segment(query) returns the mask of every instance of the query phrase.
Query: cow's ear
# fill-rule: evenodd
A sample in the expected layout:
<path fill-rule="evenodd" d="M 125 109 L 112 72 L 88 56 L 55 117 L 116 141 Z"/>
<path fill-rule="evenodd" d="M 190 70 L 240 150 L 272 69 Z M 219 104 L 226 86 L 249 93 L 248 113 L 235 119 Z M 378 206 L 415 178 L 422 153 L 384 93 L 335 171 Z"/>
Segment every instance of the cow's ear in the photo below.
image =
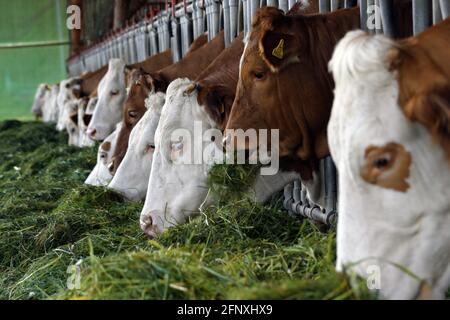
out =
<path fill-rule="evenodd" d="M 260 51 L 262 56 L 273 72 L 277 72 L 282 68 L 288 65 L 299 61 L 298 54 L 299 50 L 299 46 L 297 38 L 291 34 L 279 33 L 275 31 L 267 31 L 261 39 L 260 45 Z"/>
<path fill-rule="evenodd" d="M 153 90 L 155 86 L 154 83 L 153 77 L 149 74 L 145 74 L 143 77 L 143 79 L 147 88 L 151 91 Z"/>
<path fill-rule="evenodd" d="M 152 75 L 151 76 L 153 82 L 153 86 L 154 92 L 165 92 L 167 89 L 168 83 L 160 73 L 156 73 Z"/>
<path fill-rule="evenodd" d="M 436 142 L 439 143 L 444 150 L 449 160 L 450 160 L 450 85 L 432 88 L 430 91 L 413 95 L 403 106 L 404 112 L 407 117 L 424 125 L 428 130 Z"/>
<path fill-rule="evenodd" d="M 390 71 L 395 72 L 399 85 L 399 103 L 406 117 L 412 121 L 418 122 L 425 126 L 433 138 L 444 150 L 450 161 L 450 83 L 435 65 L 424 56 L 417 57 L 418 53 L 415 48 L 405 47 L 403 48 L 394 48 L 389 51 L 387 57 L 388 64 Z"/>

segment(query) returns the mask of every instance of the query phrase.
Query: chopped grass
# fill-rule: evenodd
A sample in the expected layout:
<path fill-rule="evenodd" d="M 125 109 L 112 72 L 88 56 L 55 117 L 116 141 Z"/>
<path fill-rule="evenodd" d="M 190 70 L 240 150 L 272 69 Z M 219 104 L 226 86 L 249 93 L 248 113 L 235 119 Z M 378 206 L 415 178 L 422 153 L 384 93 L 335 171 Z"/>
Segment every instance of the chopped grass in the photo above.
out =
<path fill-rule="evenodd" d="M 95 163 L 96 155 L 95 148 L 81 150 L 66 146 L 67 135 L 55 132 L 52 126 L 36 122 L 0 121 L 0 299 L 363 299 L 374 297 L 362 287 L 349 288 L 349 281 L 334 271 L 335 251 L 335 232 L 321 233 L 309 221 L 299 221 L 284 212 L 279 198 L 266 205 L 254 204 L 243 192 L 255 173 L 254 167 L 244 166 L 214 166 L 209 179 L 211 190 L 219 200 L 217 205 L 206 209 L 197 217 L 184 224 L 171 229 L 158 239 L 150 241 L 143 236 L 138 223 L 142 203 L 129 203 L 109 190 L 82 185 Z M 68 289 L 68 284 L 79 284 L 78 288 Z"/>

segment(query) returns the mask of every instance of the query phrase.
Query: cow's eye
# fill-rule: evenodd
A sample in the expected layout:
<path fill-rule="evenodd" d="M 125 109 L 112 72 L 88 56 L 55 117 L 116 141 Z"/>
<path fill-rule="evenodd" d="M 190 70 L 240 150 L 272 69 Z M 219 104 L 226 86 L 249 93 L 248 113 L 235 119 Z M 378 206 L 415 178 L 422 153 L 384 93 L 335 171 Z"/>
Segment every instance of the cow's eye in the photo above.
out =
<path fill-rule="evenodd" d="M 265 77 L 266 73 L 261 71 L 254 71 L 254 78 L 257 80 L 263 80 Z"/>
<path fill-rule="evenodd" d="M 174 151 L 178 151 L 183 149 L 183 142 L 181 141 L 179 142 L 172 143 L 172 148 Z"/>
<path fill-rule="evenodd" d="M 128 114 L 129 117 L 132 118 L 136 118 L 138 115 L 139 114 L 135 111 L 129 111 Z"/>
<path fill-rule="evenodd" d="M 383 156 L 385 157 L 381 157 L 374 160 L 373 165 L 378 168 L 381 169 L 389 165 L 390 160 L 388 156 Z"/>
<path fill-rule="evenodd" d="M 112 96 L 118 95 L 119 93 L 119 91 L 117 90 L 112 90 L 111 93 Z"/>

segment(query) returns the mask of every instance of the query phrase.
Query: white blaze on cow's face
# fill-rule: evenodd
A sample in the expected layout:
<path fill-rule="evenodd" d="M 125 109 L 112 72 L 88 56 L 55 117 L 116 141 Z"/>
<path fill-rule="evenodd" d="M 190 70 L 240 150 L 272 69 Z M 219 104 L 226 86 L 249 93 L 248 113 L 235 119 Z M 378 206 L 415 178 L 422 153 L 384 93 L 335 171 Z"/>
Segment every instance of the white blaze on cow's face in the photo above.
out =
<path fill-rule="evenodd" d="M 113 133 L 108 136 L 100 145 L 98 151 L 97 157 L 97 161 L 96 165 L 86 180 L 85 184 L 96 186 L 107 186 L 113 177 L 111 173 L 109 168 L 111 164 L 112 155 L 116 146 L 117 136 L 121 128 L 121 123 L 119 123 Z"/>
<path fill-rule="evenodd" d="M 80 102 L 77 100 L 73 101 L 70 101 L 66 103 L 67 105 L 69 116 L 66 123 L 65 127 L 69 137 L 68 142 L 69 146 L 80 146 L 80 138 L 78 122 L 78 114 L 79 106 Z"/>
<path fill-rule="evenodd" d="M 40 84 L 36 92 L 33 104 L 31 110 L 32 114 L 33 114 L 37 117 L 42 117 L 43 113 L 43 108 L 45 101 L 46 93 L 48 89 L 49 91 L 49 86 L 46 84 Z"/>
<path fill-rule="evenodd" d="M 198 208 L 204 200 L 208 190 L 206 183 L 207 173 L 211 164 L 203 161 L 203 164 L 193 164 L 188 154 L 194 155 L 194 145 L 201 154 L 204 144 L 201 140 L 194 144 L 194 122 L 199 121 L 203 128 L 203 132 L 214 127 L 214 123 L 198 104 L 196 94 L 185 95 L 185 91 L 193 84 L 189 79 L 177 79 L 170 84 L 166 93 L 166 99 L 155 135 L 155 150 L 144 207 L 141 213 L 141 227 L 148 236 L 154 237 L 170 227 L 184 222 L 190 216 L 198 212 Z M 178 137 L 172 133 L 181 130 L 191 135 L 192 139 Z"/>
<path fill-rule="evenodd" d="M 127 152 L 116 172 L 113 179 L 108 187 L 124 195 L 127 199 L 136 201 L 144 199 L 146 194 L 152 166 L 153 155 L 155 150 L 155 133 L 160 119 L 161 111 L 165 101 L 165 93 L 158 92 L 150 95 L 146 101 L 146 105 L 148 109 L 144 115 L 132 130 L 130 134 Z"/>
<path fill-rule="evenodd" d="M 450 284 L 450 199 L 448 190 L 450 186 L 450 167 L 442 147 L 434 142 L 428 130 L 422 125 L 407 118 L 398 103 L 399 88 L 396 76 L 387 66 L 387 54 L 394 45 L 392 41 L 382 36 L 371 37 L 360 31 L 349 32 L 337 47 L 330 63 L 336 85 L 334 103 L 328 129 L 328 135 L 330 150 L 339 171 L 339 212 L 337 242 L 337 270 L 355 271 L 363 277 L 367 277 L 384 298 L 397 299 L 411 299 L 420 297 L 443 298 Z"/>
<path fill-rule="evenodd" d="M 94 97 L 90 99 L 86 107 L 78 108 L 78 116 L 79 138 L 79 143 L 80 147 L 91 147 L 96 143 L 87 135 L 87 129 L 96 105 L 98 98 Z"/>
<path fill-rule="evenodd" d="M 98 102 L 87 130 L 88 134 L 92 139 L 101 141 L 107 137 L 114 129 L 116 124 L 121 121 L 123 116 L 122 111 L 123 104 L 126 96 L 126 88 L 125 63 L 119 59 L 110 59 L 108 71 L 98 85 Z"/>

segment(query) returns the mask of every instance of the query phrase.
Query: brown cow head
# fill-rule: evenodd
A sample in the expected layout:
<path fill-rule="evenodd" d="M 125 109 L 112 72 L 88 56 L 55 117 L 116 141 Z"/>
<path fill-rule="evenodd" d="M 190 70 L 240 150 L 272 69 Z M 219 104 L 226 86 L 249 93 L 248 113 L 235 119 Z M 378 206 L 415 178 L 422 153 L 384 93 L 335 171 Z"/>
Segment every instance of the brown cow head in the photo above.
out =
<path fill-rule="evenodd" d="M 280 157 L 291 158 L 306 162 L 324 157 L 329 154 L 326 135 L 326 129 L 331 110 L 333 95 L 332 91 L 333 83 L 327 69 L 327 63 L 331 56 L 335 43 L 349 30 L 359 25 L 358 9 L 343 10 L 325 15 L 302 16 L 284 15 L 282 11 L 272 7 L 260 8 L 255 16 L 251 33 L 247 39 L 244 52 L 241 59 L 240 72 L 236 95 L 229 120 L 226 129 L 278 129 L 280 140 L 279 147 Z M 247 140 L 244 145 L 237 145 L 237 149 L 253 149 L 258 146 L 249 145 Z"/>
<path fill-rule="evenodd" d="M 128 95 L 124 104 L 122 127 L 117 138 L 117 145 L 111 160 L 113 164 L 110 168 L 112 174 L 114 174 L 121 162 L 127 150 L 129 137 L 131 131 L 147 110 L 145 105 L 145 101 L 152 90 L 153 86 L 153 80 L 151 76 L 140 69 L 135 69 L 131 71 L 130 78 L 130 85 Z"/>

